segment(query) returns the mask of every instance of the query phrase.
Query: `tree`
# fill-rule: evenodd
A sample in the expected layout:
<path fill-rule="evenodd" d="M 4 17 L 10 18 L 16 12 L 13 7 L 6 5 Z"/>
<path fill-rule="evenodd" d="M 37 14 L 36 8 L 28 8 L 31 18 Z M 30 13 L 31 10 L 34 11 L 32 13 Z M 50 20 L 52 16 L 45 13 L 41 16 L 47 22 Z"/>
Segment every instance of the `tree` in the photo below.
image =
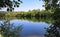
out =
<path fill-rule="evenodd" d="M 48 9 L 54 10 L 58 8 L 60 8 L 60 0 L 43 0 L 45 4 L 46 5 L 44 5 L 46 10 L 50 10 Z"/>
<path fill-rule="evenodd" d="M 19 7 L 20 3 L 22 3 L 22 1 L 20 0 L 0 0 L 0 9 L 5 8 L 7 8 L 7 11 L 11 11 L 14 10 L 14 7 Z"/>
<path fill-rule="evenodd" d="M 54 21 L 51 26 L 46 29 L 47 31 L 48 32 L 44 35 L 47 37 L 60 37 L 60 0 L 43 0 L 45 4 L 45 6 L 44 4 L 45 8 L 47 11 L 50 10 L 55 13 L 52 14 L 54 15 L 53 16 Z"/>
<path fill-rule="evenodd" d="M 60 0 L 43 0 L 45 4 L 46 5 L 44 5 L 46 10 L 51 10 L 53 13 L 54 11 L 53 18 L 56 20 L 60 18 Z"/>

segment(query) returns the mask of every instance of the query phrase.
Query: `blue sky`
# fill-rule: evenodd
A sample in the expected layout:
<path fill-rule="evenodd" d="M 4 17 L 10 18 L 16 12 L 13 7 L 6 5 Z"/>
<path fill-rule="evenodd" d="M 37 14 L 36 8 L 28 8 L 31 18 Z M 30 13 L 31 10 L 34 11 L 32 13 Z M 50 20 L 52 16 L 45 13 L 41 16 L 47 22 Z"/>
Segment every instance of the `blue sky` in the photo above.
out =
<path fill-rule="evenodd" d="M 37 0 L 22 0 L 23 3 L 20 4 L 20 7 L 14 9 L 16 10 L 13 11 L 26 11 L 36 9 L 40 9 L 41 10 L 45 8 L 42 7 L 43 3 L 44 2 Z M 5 10 L 7 9 L 2 9 Z"/>

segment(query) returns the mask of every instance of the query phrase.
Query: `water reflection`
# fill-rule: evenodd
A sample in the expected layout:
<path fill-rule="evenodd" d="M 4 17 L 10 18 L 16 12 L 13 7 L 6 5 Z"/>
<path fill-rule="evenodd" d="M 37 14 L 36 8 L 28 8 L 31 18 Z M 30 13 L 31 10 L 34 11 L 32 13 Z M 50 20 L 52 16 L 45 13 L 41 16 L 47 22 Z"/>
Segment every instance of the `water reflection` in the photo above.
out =
<path fill-rule="evenodd" d="M 16 18 L 16 17 L 14 17 L 12 18 L 11 16 L 10 18 L 4 18 L 5 20 L 7 19 L 10 20 L 10 24 L 14 24 L 14 26 L 16 30 L 21 31 L 19 34 L 21 37 L 60 37 L 60 23 L 59 20 L 52 20 L 52 18 L 35 18 L 35 17 L 32 17 L 32 18 L 26 18 L 25 16 L 24 18 Z M 18 30 L 18 29 L 16 29 L 16 28 L 18 28 L 18 27 L 15 27 L 15 26 L 19 26 L 19 27 L 22 25 L 22 30 Z M 10 37 L 10 32 L 7 31 L 9 35 L 9 37 Z M 11 35 L 12 36 L 12 35 L 15 35 L 15 31 L 13 31 L 14 33 Z M 8 30 L 8 29 L 10 25 L 8 26 L 7 24 L 6 26 L 8 26 L 7 29 Z M 6 37 L 7 37 L 8 35 L 6 34 L 7 35 Z M 3 20 L 2 18 L 1 20 Z M 13 36 L 16 37 L 16 36 Z M 11 26 L 12 27 L 12 25 Z M 4 35 L 5 36 L 5 34 Z M 44 36 L 44 35 L 46 35 Z M 45 29 L 46 28 L 46 29 Z"/>
<path fill-rule="evenodd" d="M 22 37 L 33 37 L 31 36 L 35 37 L 33 36 L 39 37 L 40 36 L 41 37 L 42 35 L 43 37 L 46 32 L 47 31 L 43 28 L 47 28 L 51 25 L 44 22 L 34 22 L 26 20 L 20 20 L 16 19 L 14 20 L 9 21 L 12 23 L 15 23 L 13 24 L 17 26 L 20 25 L 18 24 L 22 25 L 23 28 L 21 34 L 20 32 L 21 36 Z M 17 24 L 18 25 L 16 25 L 16 24 Z"/>
<path fill-rule="evenodd" d="M 32 17 L 31 18 L 23 17 L 4 17 L 0 18 L 0 20 L 12 20 L 17 19 L 24 20 L 28 20 L 34 22 L 39 22 L 42 21 L 40 22 L 52 23 L 54 20 L 51 18 L 42 18 L 44 17 L 40 18 Z"/>

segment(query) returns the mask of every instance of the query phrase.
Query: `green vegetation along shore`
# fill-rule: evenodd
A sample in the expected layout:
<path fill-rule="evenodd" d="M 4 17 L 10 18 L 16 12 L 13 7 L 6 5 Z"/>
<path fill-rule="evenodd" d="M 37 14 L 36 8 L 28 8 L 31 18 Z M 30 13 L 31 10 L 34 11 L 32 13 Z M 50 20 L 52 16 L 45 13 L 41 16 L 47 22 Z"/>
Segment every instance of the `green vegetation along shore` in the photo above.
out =
<path fill-rule="evenodd" d="M 34 17 L 38 18 L 41 17 L 46 17 L 44 18 L 48 17 L 46 18 L 52 17 L 53 13 L 51 11 L 41 10 L 41 12 L 38 8 L 37 10 L 31 10 L 30 12 L 30 10 L 26 12 L 23 11 L 19 12 L 0 12 L 0 17 L 29 17 L 27 18 Z"/>

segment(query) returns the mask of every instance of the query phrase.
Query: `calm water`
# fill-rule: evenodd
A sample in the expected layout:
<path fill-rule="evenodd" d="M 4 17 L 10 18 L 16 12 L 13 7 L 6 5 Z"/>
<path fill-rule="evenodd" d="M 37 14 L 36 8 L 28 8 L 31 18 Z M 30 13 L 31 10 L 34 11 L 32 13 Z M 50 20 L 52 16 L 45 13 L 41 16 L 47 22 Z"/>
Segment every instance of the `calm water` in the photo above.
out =
<path fill-rule="evenodd" d="M 49 23 L 43 22 L 35 22 L 27 20 L 22 20 L 18 19 L 20 20 L 16 19 L 12 19 L 14 20 L 10 20 L 10 23 L 15 25 L 16 26 L 22 25 L 22 29 L 20 34 L 21 36 L 22 37 L 43 37 L 46 32 L 46 29 L 44 28 L 47 28 L 51 25 Z M 2 23 L 2 19 L 0 22 L 1 23 Z"/>

